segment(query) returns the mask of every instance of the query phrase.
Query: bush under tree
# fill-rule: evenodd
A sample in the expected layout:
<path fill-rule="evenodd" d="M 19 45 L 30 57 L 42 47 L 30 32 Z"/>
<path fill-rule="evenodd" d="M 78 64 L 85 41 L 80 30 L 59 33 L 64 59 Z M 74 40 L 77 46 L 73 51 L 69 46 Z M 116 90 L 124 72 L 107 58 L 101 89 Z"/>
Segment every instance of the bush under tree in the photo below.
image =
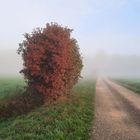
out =
<path fill-rule="evenodd" d="M 71 88 L 75 85 L 80 77 L 80 73 L 82 68 L 82 60 L 79 52 L 79 48 L 76 39 L 75 39 L 71 37 L 71 33 L 73 30 L 66 27 L 61 26 L 56 23 L 50 23 L 52 24 L 47 24 L 45 28 L 37 28 L 30 34 L 27 33 L 24 35 L 25 39 L 21 44 L 20 42 L 19 46 L 18 53 L 22 55 L 24 68 L 19 73 L 23 73 L 25 80 L 26 78 L 27 86 L 27 90 L 30 91 L 36 91 L 41 94 L 48 98 L 55 100 L 59 97 L 70 93 Z"/>

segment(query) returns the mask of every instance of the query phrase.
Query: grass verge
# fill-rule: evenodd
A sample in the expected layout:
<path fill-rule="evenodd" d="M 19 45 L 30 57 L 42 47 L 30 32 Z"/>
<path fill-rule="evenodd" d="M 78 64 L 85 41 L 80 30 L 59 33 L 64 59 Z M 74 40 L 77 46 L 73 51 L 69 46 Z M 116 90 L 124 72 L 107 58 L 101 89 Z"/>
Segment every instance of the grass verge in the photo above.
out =
<path fill-rule="evenodd" d="M 114 80 L 119 83 L 123 86 L 139 94 L 140 94 L 140 80 L 136 79 L 116 79 L 118 80 Z"/>
<path fill-rule="evenodd" d="M 66 101 L 57 103 L 56 105 L 48 106 L 45 105 L 25 115 L 20 116 L 7 119 L 0 119 L 0 139 L 5 140 L 59 140 L 86 140 L 90 139 L 90 135 L 92 128 L 92 124 L 94 112 L 93 101 L 94 101 L 95 89 L 95 82 L 91 81 L 86 81 L 88 82 L 81 82 L 73 88 L 73 95 Z"/>

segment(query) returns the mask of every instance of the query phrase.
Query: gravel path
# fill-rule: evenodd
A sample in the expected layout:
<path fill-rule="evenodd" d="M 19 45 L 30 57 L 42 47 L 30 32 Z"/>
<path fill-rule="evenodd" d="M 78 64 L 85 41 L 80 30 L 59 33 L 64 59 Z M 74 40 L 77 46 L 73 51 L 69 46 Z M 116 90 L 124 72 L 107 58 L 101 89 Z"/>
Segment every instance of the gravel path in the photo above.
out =
<path fill-rule="evenodd" d="M 136 94 L 133 92 L 111 81 L 107 79 L 98 79 L 96 89 L 96 96 L 95 111 L 95 115 L 93 131 L 93 136 L 92 140 L 140 140 L 140 95 Z"/>

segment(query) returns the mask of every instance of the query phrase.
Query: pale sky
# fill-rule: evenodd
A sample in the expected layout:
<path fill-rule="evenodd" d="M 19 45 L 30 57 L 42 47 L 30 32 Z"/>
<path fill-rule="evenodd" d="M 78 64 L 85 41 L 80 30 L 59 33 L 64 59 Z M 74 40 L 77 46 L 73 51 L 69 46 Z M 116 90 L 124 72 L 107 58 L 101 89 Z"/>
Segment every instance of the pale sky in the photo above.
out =
<path fill-rule="evenodd" d="M 113 54 L 114 53 L 125 55 L 140 55 L 140 0 L 72 0 L 68 1 L 64 0 L 0 0 L 0 62 L 1 66 L 0 73 L 3 73 L 13 63 L 13 72 L 15 67 L 15 74 L 22 66 L 21 61 L 17 61 L 16 51 L 18 47 L 18 43 L 22 42 L 24 33 L 30 33 L 33 28 L 40 27 L 45 27 L 45 24 L 49 22 L 56 22 L 63 25 L 68 27 L 74 29 L 73 35 L 78 41 L 79 46 L 82 54 L 84 58 L 84 63 L 89 57 L 93 57 L 97 52 L 102 51 Z M 6 50 L 8 50 L 7 58 L 5 58 L 6 54 Z"/>

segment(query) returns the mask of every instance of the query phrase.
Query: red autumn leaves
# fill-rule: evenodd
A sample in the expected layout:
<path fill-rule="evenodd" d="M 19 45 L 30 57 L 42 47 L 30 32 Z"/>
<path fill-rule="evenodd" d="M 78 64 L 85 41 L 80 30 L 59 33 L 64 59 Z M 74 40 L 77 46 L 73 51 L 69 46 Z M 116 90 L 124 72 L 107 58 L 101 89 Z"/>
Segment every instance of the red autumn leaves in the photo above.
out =
<path fill-rule="evenodd" d="M 65 95 L 63 94 L 68 94 L 70 90 L 77 81 L 78 81 L 82 67 L 82 62 L 81 57 L 79 53 L 79 48 L 77 42 L 74 38 L 71 37 L 71 34 L 72 30 L 68 28 L 64 27 L 61 26 L 55 23 L 50 23 L 52 24 L 47 24 L 45 28 L 42 29 L 38 28 L 35 30 L 30 34 L 25 34 L 25 39 L 20 45 L 19 50 L 18 48 L 18 53 L 21 53 L 24 63 L 24 67 L 21 71 L 21 73 L 23 73 L 28 85 L 28 89 L 34 89 L 47 97 L 51 98 L 55 100 L 60 96 Z"/>

